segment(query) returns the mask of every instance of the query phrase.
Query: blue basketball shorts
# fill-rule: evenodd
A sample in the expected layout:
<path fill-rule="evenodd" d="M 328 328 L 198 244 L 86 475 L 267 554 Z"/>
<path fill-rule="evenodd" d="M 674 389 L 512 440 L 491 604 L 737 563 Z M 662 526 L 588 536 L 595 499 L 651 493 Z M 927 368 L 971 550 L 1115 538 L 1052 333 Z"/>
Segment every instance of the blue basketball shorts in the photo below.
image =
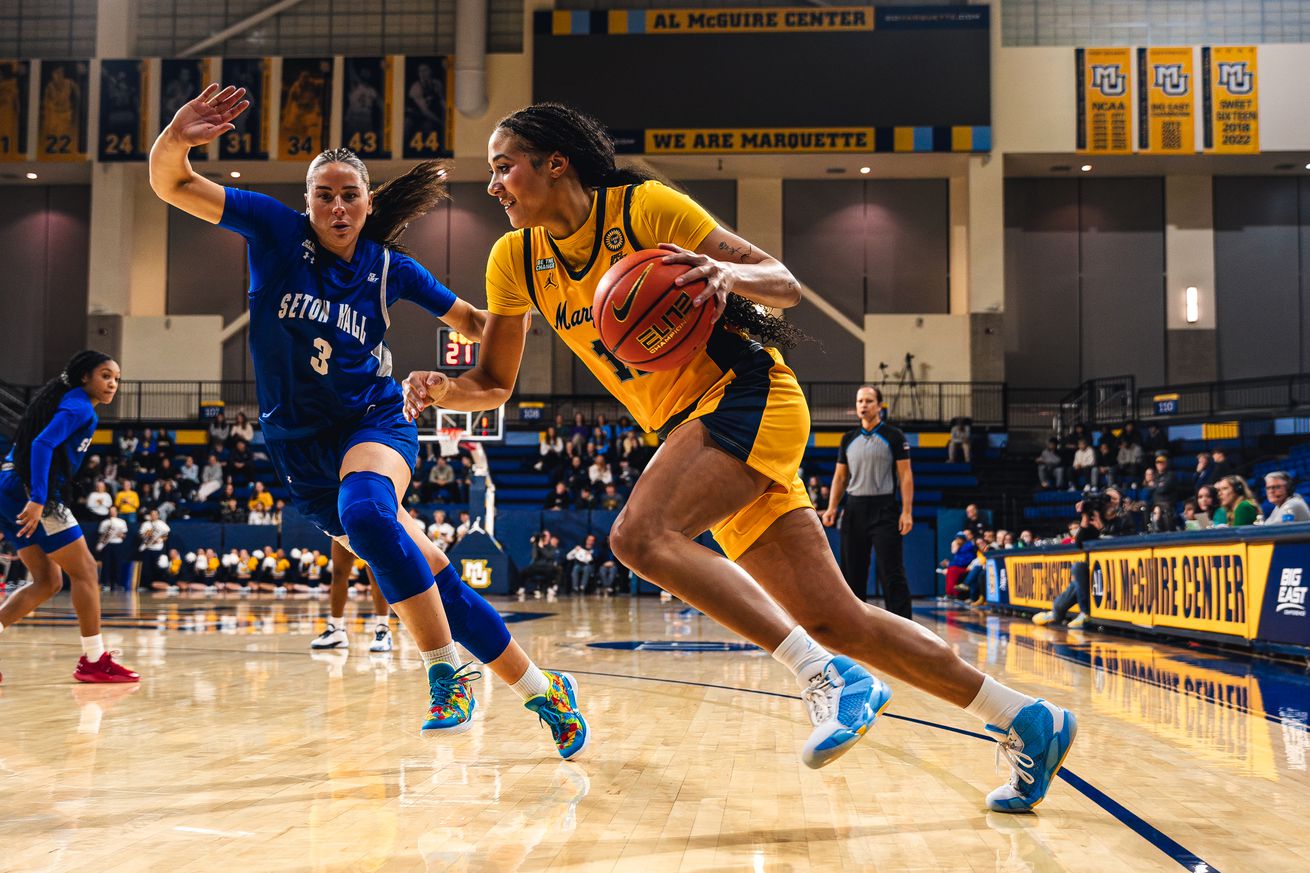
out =
<path fill-rule="evenodd" d="M 16 519 L 28 502 L 28 491 L 16 472 L 8 471 L 0 472 L 0 532 L 20 550 L 32 546 L 38 546 L 45 554 L 50 554 L 82 538 L 83 534 L 80 525 L 67 508 L 60 505 L 44 517 L 30 537 L 18 536 L 19 525 Z"/>

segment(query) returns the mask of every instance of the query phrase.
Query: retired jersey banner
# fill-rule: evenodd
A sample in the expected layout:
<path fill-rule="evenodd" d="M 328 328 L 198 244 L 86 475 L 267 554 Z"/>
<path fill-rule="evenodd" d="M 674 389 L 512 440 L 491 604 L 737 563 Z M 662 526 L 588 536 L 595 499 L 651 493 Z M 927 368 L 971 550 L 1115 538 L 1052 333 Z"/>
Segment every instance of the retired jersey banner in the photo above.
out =
<path fill-rule="evenodd" d="M 1195 152 L 1195 79 L 1193 67 L 1193 49 L 1189 47 L 1154 47 L 1138 49 L 1137 67 L 1138 75 L 1138 148 L 1140 152 L 1162 154 L 1189 154 Z"/>
<path fill-rule="evenodd" d="M 198 96 L 208 82 L 208 63 L 202 59 L 164 59 L 161 63 L 161 74 L 159 126 L 161 130 L 169 124 L 181 106 Z M 190 150 L 189 160 L 207 160 L 208 147 L 200 146 Z"/>
<path fill-rule="evenodd" d="M 326 148 L 331 114 L 331 95 L 333 72 L 333 60 L 329 58 L 286 58 L 282 60 L 281 105 L 277 153 L 280 160 L 311 159 Z"/>
<path fill-rule="evenodd" d="M 1202 47 L 1204 123 L 1204 146 L 1206 151 L 1216 153 L 1259 153 L 1259 109 L 1256 47 L 1221 46 L 1213 47 Z"/>
<path fill-rule="evenodd" d="M 89 75 L 89 62 L 76 60 L 41 60 L 40 128 L 37 152 L 37 160 L 67 162 L 84 160 L 87 156 L 87 124 L 88 118 L 87 99 Z"/>
<path fill-rule="evenodd" d="M 391 157 L 393 59 L 389 57 L 365 57 L 344 59 L 344 85 L 342 115 L 342 143 L 361 157 L 367 159 L 387 159 Z"/>
<path fill-rule="evenodd" d="M 146 127 L 149 106 L 148 91 L 150 62 L 145 60 L 102 60 L 101 65 L 101 78 L 97 159 L 104 162 L 145 160 L 152 139 Z"/>
<path fill-rule="evenodd" d="M 219 139 L 219 158 L 224 159 L 267 159 L 269 155 L 269 125 L 268 100 L 270 96 L 271 63 L 269 59 L 223 58 L 221 83 L 246 89 L 246 99 L 251 101 L 252 106 L 232 120 L 235 130 L 223 133 Z"/>
<path fill-rule="evenodd" d="M 1130 154 L 1132 150 L 1132 50 L 1128 48 L 1078 48 L 1076 52 L 1078 102 L 1077 151 L 1095 154 Z"/>
<path fill-rule="evenodd" d="M 453 155 L 453 144 L 451 135 L 453 116 L 447 97 L 451 90 L 453 74 L 451 58 L 434 57 L 406 57 L 404 71 L 404 122 L 402 154 L 404 158 L 425 158 L 448 157 Z"/>
<path fill-rule="evenodd" d="M 28 120 L 30 64 L 25 60 L 0 61 L 0 161 L 25 161 L 28 155 Z"/>

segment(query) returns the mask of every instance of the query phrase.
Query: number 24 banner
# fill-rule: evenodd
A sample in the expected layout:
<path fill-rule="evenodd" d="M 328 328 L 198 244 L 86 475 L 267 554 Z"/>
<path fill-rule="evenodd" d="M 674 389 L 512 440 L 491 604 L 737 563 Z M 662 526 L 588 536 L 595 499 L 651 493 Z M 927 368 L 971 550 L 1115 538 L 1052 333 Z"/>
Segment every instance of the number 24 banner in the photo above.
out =
<path fill-rule="evenodd" d="M 102 162 L 145 160 L 150 142 L 145 128 L 148 115 L 148 103 L 147 96 L 150 62 L 145 60 L 103 60 L 101 64 L 101 79 L 98 138 L 98 159 Z"/>

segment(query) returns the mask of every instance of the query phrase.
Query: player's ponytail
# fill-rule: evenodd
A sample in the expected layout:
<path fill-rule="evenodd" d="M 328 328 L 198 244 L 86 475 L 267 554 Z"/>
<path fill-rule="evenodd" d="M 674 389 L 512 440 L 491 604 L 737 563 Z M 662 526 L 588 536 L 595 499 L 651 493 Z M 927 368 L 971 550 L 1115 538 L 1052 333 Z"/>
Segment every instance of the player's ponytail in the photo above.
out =
<path fill-rule="evenodd" d="M 31 476 L 31 445 L 50 422 L 65 395 L 71 390 L 82 386 L 84 378 L 105 362 L 111 360 L 110 356 L 96 350 L 82 350 L 72 357 L 58 376 L 48 382 L 38 390 L 21 417 L 14 439 L 14 471 L 30 491 L 32 487 Z M 64 500 L 56 487 L 71 476 L 67 454 L 57 451 L 52 458 L 46 505 L 49 510 Z"/>
<path fill-rule="evenodd" d="M 726 325 L 745 331 L 762 344 L 775 346 L 783 350 L 794 349 L 801 341 L 813 341 L 811 337 L 795 325 L 781 317 L 773 315 L 760 305 L 730 291 L 721 321 Z"/>
<path fill-rule="evenodd" d="M 445 180 L 447 170 L 441 161 L 421 161 L 402 175 L 384 183 L 371 193 L 372 211 L 367 218 L 361 233 L 363 237 L 394 250 L 404 252 L 399 240 L 408 225 L 429 212 L 449 196 Z M 322 166 L 331 163 L 344 163 L 357 171 L 366 189 L 371 184 L 366 164 L 350 149 L 338 148 L 322 152 L 312 162 L 307 173 L 307 186 L 311 185 L 315 175 Z"/>
<path fill-rule="evenodd" d="M 614 145 L 604 126 L 596 119 L 562 104 L 550 102 L 532 104 L 500 120 L 496 126 L 514 135 L 524 151 L 534 156 L 534 164 L 556 152 L 565 155 L 576 171 L 583 186 L 588 188 L 611 187 L 640 183 L 656 177 L 635 167 L 621 167 L 616 164 Z"/>

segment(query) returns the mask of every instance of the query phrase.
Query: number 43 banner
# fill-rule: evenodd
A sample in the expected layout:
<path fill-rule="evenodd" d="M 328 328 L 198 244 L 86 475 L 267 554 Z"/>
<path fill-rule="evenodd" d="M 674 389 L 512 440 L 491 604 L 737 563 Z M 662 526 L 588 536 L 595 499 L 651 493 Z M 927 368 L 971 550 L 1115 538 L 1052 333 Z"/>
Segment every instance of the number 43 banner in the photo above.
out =
<path fill-rule="evenodd" d="M 389 57 L 344 58 L 344 85 L 342 97 L 342 143 L 365 160 L 391 158 L 393 58 Z"/>
<path fill-rule="evenodd" d="M 149 60 L 104 60 L 101 64 L 101 78 L 98 139 L 98 159 L 103 162 L 144 160 L 150 143 L 146 129 L 148 100 Z"/>

